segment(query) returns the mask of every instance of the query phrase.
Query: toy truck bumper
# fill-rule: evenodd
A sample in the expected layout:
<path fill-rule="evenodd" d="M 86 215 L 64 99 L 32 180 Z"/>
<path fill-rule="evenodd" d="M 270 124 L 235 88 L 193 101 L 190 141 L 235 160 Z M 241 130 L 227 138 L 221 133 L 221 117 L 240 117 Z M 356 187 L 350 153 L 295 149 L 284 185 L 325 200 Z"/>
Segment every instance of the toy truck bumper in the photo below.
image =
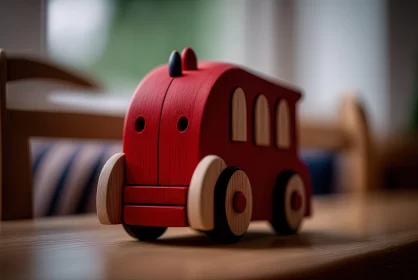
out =
<path fill-rule="evenodd" d="M 124 223 L 131 225 L 160 227 L 183 227 L 188 226 L 186 211 L 187 196 L 188 190 L 188 186 L 125 186 L 124 189 L 123 199 L 124 203 L 123 212 Z"/>
<path fill-rule="evenodd" d="M 186 210 L 186 206 L 159 206 L 137 205 L 124 205 L 124 223 L 130 225 L 144 226 L 157 227 L 184 227 L 188 226 L 187 221 Z"/>

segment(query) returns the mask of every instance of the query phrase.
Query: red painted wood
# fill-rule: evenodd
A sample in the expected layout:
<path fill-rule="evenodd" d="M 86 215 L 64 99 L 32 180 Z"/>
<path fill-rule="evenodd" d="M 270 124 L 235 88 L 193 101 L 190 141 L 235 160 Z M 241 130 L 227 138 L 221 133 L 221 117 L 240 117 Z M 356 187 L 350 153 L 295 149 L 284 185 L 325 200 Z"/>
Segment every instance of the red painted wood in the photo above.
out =
<path fill-rule="evenodd" d="M 171 205 L 185 205 L 187 202 L 187 195 L 188 187 L 184 186 L 172 186 L 168 187 L 156 186 L 125 186 L 124 191 L 124 203 L 150 204 Z"/>
<path fill-rule="evenodd" d="M 240 167 L 248 176 L 252 186 L 253 204 L 253 211 L 252 220 L 270 220 L 272 216 L 272 194 L 278 175 L 287 170 L 295 172 L 300 174 L 306 186 L 307 208 L 306 215 L 310 214 L 311 185 L 307 166 L 298 158 L 298 141 L 296 128 L 296 104 L 301 96 L 300 92 L 294 89 L 284 87 L 261 78 L 239 68 L 230 68 L 219 73 L 212 72 L 210 79 L 206 79 L 198 93 L 195 102 L 195 112 L 205 111 L 199 124 L 201 128 L 199 137 L 199 159 L 210 154 L 215 154 L 224 159 L 227 164 Z M 231 95 L 238 86 L 243 89 L 246 97 L 247 111 L 247 142 L 234 142 L 230 140 L 231 124 L 230 120 L 231 110 Z M 256 97 L 261 93 L 265 95 L 269 103 L 271 126 L 271 147 L 256 146 L 254 142 L 253 125 L 254 108 Z M 289 105 L 290 113 L 292 143 L 290 149 L 279 149 L 275 146 L 276 128 L 276 107 L 280 99 L 286 99 Z"/>
<path fill-rule="evenodd" d="M 247 205 L 247 201 L 245 195 L 240 191 L 239 191 L 235 193 L 233 197 L 233 208 L 236 213 L 243 213 L 245 210 Z"/>
<path fill-rule="evenodd" d="M 181 227 L 188 226 L 186 214 L 186 210 L 184 206 L 140 206 L 124 205 L 124 222 L 129 225 L 147 226 L 162 227 Z"/>
<path fill-rule="evenodd" d="M 171 84 L 166 96 L 161 116 L 159 152 L 159 182 L 163 185 L 188 185 L 194 170 L 199 160 L 198 146 L 199 142 L 199 133 L 201 129 L 199 119 L 195 119 L 203 114 L 195 110 L 195 99 L 204 81 L 209 77 L 214 69 L 220 68 L 224 69 L 226 65 L 214 65 L 199 66 L 199 70 L 193 71 L 184 71 L 182 77 L 175 78 Z M 181 117 L 186 117 L 188 120 L 188 126 L 186 130 L 181 133 L 178 129 L 178 122 Z"/>
<path fill-rule="evenodd" d="M 190 48 L 185 48 L 182 52 L 181 56 L 182 62 L 182 69 L 185 70 L 196 70 L 197 68 L 197 58 L 195 52 Z"/>
<path fill-rule="evenodd" d="M 253 188 L 253 220 L 269 220 L 272 216 L 272 204 L 271 197 L 277 178 L 283 171 L 290 170 L 300 174 L 307 187 L 307 198 L 311 198 L 311 188 L 308 170 L 298 156 L 298 141 L 296 133 L 296 104 L 302 95 L 296 90 L 284 87 L 267 81 L 239 68 L 221 63 L 204 63 L 199 66 L 199 70 L 185 72 L 183 76 L 175 79 L 171 84 L 164 103 L 161 120 L 160 139 L 160 156 L 159 160 L 160 182 L 167 185 L 188 184 L 195 167 L 204 156 L 211 154 L 215 154 L 223 158 L 228 165 L 238 166 L 246 172 Z M 244 89 L 247 102 L 247 130 L 249 142 L 230 142 L 231 125 L 230 121 L 231 109 L 231 95 L 237 86 Z M 261 147 L 254 144 L 253 125 L 254 105 L 256 98 L 262 92 L 268 100 L 271 117 L 271 147 Z M 292 143 L 290 149 L 279 149 L 275 146 L 276 128 L 276 106 L 282 98 L 288 101 L 290 111 Z M 190 127 L 184 132 L 180 133 L 177 129 L 177 120 L 182 116 L 187 116 Z M 310 203 L 308 199 L 307 215 L 310 214 Z"/>
<path fill-rule="evenodd" d="M 154 185 L 158 184 L 158 139 L 160 118 L 163 101 L 172 78 L 168 74 L 167 66 L 163 66 L 153 71 L 140 83 L 135 92 L 126 115 L 123 137 L 123 151 L 125 154 L 125 183 L 131 185 L 145 184 Z M 135 130 L 135 121 L 140 116 L 144 118 L 145 122 L 145 129 L 140 133 Z"/>
<path fill-rule="evenodd" d="M 170 80 L 167 69 L 154 71 L 134 96 L 135 106 L 131 105 L 131 110 L 135 109 L 134 113 L 128 112 L 127 124 L 130 129 L 139 112 L 149 112 L 146 118 L 152 117 L 152 125 L 151 132 L 136 133 L 130 132 L 124 134 L 125 153 L 129 153 L 127 163 L 127 184 L 148 185 L 158 184 L 166 186 L 188 185 L 194 170 L 199 161 L 207 155 L 214 154 L 224 159 L 227 164 L 237 166 L 244 170 L 249 178 L 252 186 L 253 202 L 253 211 L 252 220 L 269 220 L 272 216 L 272 194 L 278 176 L 285 171 L 291 171 L 300 174 L 306 186 L 307 208 L 306 215 L 310 215 L 311 184 L 307 167 L 299 158 L 298 153 L 299 147 L 297 131 L 296 105 L 301 96 L 298 90 L 282 86 L 278 82 L 273 83 L 237 67 L 223 63 L 200 63 L 197 70 L 183 71 L 183 75 Z M 241 87 L 245 92 L 247 108 L 247 142 L 232 142 L 230 137 L 231 129 L 231 95 L 237 87 Z M 271 130 L 271 147 L 256 146 L 254 142 L 254 130 L 253 121 L 255 100 L 259 94 L 264 94 L 269 102 Z M 292 142 L 289 149 L 279 149 L 275 146 L 276 140 L 276 106 L 281 99 L 285 99 L 289 104 Z M 188 126 L 185 131 L 178 131 L 178 120 L 187 117 Z M 168 90 L 163 94 L 164 88 Z"/>

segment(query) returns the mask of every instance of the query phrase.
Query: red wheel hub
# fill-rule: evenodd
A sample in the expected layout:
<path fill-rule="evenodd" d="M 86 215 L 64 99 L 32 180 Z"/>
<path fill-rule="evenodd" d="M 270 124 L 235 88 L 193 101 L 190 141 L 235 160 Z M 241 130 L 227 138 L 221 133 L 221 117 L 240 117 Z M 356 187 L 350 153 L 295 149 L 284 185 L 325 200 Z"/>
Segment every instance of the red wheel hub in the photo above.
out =
<path fill-rule="evenodd" d="M 236 213 L 242 213 L 245 211 L 247 202 L 245 195 L 240 191 L 236 191 L 233 197 L 233 208 Z"/>
<path fill-rule="evenodd" d="M 298 191 L 294 191 L 291 196 L 291 207 L 293 211 L 297 211 L 301 208 L 302 204 L 302 198 Z"/>

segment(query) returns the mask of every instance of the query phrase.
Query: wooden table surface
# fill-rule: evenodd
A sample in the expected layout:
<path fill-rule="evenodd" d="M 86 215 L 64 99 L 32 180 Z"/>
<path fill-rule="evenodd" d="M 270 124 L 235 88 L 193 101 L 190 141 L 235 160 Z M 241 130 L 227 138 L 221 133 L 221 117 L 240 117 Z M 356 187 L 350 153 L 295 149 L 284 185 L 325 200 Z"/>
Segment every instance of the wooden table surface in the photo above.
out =
<path fill-rule="evenodd" d="M 334 278 L 359 279 L 377 278 L 418 279 L 418 192 L 392 192 L 383 194 L 318 197 L 314 199 L 314 216 L 305 222 L 299 236 L 275 236 L 265 222 L 253 222 L 248 232 L 242 241 L 234 245 L 219 246 L 212 243 L 203 235 L 198 234 L 187 228 L 170 228 L 160 241 L 153 243 L 136 242 L 126 234 L 120 226 L 101 226 L 93 215 L 63 218 L 42 219 L 34 221 L 7 222 L 0 224 L 0 279 L 243 279 L 310 278 Z"/>

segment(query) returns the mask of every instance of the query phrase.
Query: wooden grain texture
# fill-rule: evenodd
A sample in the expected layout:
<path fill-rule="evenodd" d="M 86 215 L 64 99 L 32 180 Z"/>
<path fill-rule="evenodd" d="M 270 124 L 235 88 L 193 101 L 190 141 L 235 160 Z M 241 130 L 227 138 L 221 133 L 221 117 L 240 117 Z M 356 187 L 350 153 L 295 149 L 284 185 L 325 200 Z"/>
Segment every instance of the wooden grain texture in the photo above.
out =
<path fill-rule="evenodd" d="M 114 155 L 106 162 L 101 171 L 98 182 L 96 197 L 96 208 L 99 221 L 103 224 L 118 224 L 122 223 L 122 194 L 125 181 L 124 176 L 125 170 L 124 155 L 122 152 Z"/>
<path fill-rule="evenodd" d="M 303 177 L 307 190 L 308 198 L 311 194 L 311 187 L 307 166 L 299 159 L 299 145 L 296 127 L 298 115 L 297 104 L 301 96 L 299 91 L 276 84 L 238 68 L 214 69 L 197 94 L 195 104 L 196 112 L 203 110 L 199 140 L 199 152 L 200 156 L 211 155 L 218 155 L 230 166 L 237 166 L 247 174 L 253 188 L 253 213 L 252 220 L 270 220 L 272 216 L 272 195 L 278 176 L 286 170 L 292 170 Z M 252 141 L 240 142 L 232 141 L 226 142 L 225 139 L 230 139 L 230 120 L 224 116 L 230 116 L 231 110 L 231 95 L 238 85 L 245 92 L 247 107 L 247 119 L 253 119 L 255 112 L 255 105 L 258 97 L 262 92 L 268 101 L 269 111 L 273 113 L 270 117 L 270 131 L 276 131 L 276 118 L 274 114 L 279 101 L 284 99 L 288 102 L 290 114 L 292 146 L 287 149 L 280 149 L 276 147 L 275 133 L 271 133 L 271 143 L 270 147 L 259 146 L 254 143 L 254 121 L 247 121 L 247 128 L 248 138 Z M 310 213 L 310 201 L 309 199 L 306 215 Z"/>
<path fill-rule="evenodd" d="M 209 155 L 202 159 L 197 166 L 192 176 L 189 188 L 187 202 L 187 215 L 189 226 L 194 229 L 199 230 L 204 230 L 208 231 L 213 229 L 214 225 L 214 192 L 217 180 L 218 180 L 219 176 L 226 167 L 226 163 L 219 157 L 214 155 Z"/>
<path fill-rule="evenodd" d="M 159 183 L 159 151 L 160 127 L 161 123 L 160 119 L 163 105 L 169 86 L 172 82 L 174 78 L 169 77 L 167 65 L 155 70 L 143 79 L 136 89 L 127 112 L 123 135 L 123 150 L 126 160 L 126 184 L 133 185 L 157 185 Z M 139 117 L 143 117 L 145 124 L 144 128 L 140 133 L 136 129 L 136 122 Z"/>
<path fill-rule="evenodd" d="M 285 200 L 284 202 L 286 219 L 289 226 L 292 230 L 298 229 L 300 225 L 303 220 L 306 209 L 306 201 L 307 199 L 305 193 L 305 187 L 302 180 L 299 175 L 293 175 L 289 180 L 286 187 L 285 196 Z M 298 210 L 293 210 L 291 205 L 292 195 L 293 192 L 297 192 L 301 198 L 301 206 Z"/>
<path fill-rule="evenodd" d="M 286 101 L 285 100 L 281 100 L 277 106 L 276 113 L 276 144 L 278 148 L 284 148 L 284 149 L 288 148 L 291 144 L 291 140 L 290 114 L 289 107 Z"/>
<path fill-rule="evenodd" d="M 175 78 L 168 89 L 161 114 L 159 141 L 159 183 L 165 185 L 189 185 L 193 173 L 198 163 L 204 157 L 199 152 L 200 131 L 204 128 L 205 124 L 201 123 L 201 116 L 205 114 L 205 110 L 202 106 L 198 97 L 205 85 L 208 85 L 208 79 L 213 75 L 215 69 L 218 67 L 210 65 L 211 66 L 199 65 L 199 71 L 189 71 L 182 76 Z M 188 122 L 187 130 L 179 131 L 178 126 L 178 122 L 181 118 L 187 118 Z M 205 89 L 204 94 L 208 97 L 210 89 Z M 229 115 L 223 120 L 229 124 Z M 228 132 L 228 137 L 225 141 L 229 141 L 230 137 Z M 211 138 L 218 137 L 214 134 Z"/>
<path fill-rule="evenodd" d="M 101 226 L 94 215 L 19 222 L 3 222 L 0 228 L 0 270 L 2 279 L 224 279 L 418 279 L 418 270 L 416 263 L 418 256 L 418 192 L 392 192 L 384 194 L 318 197 L 313 200 L 315 216 L 305 222 L 299 235 L 291 236 L 275 236 L 265 222 L 256 222 L 251 224 L 247 233 L 239 243 L 231 245 L 217 245 L 210 241 L 207 237 L 187 228 L 170 228 L 160 240 L 150 243 L 137 242 L 125 233 L 121 226 Z"/>
<path fill-rule="evenodd" d="M 231 232 L 238 236 L 244 234 L 247 230 L 251 220 L 252 214 L 252 194 L 251 185 L 249 180 L 246 174 L 241 170 L 237 170 L 239 171 L 234 172 L 229 181 L 227 187 L 226 195 L 225 200 L 225 206 L 227 221 Z M 246 201 L 246 207 L 243 213 L 238 213 L 234 210 L 233 203 L 233 199 L 236 192 L 241 192 L 245 195 Z"/>
<path fill-rule="evenodd" d="M 268 102 L 267 98 L 263 95 L 258 95 L 255 105 L 254 126 L 254 134 L 255 144 L 261 146 L 269 146 L 271 143 L 271 138 L 270 111 Z"/>
<path fill-rule="evenodd" d="M 232 96 L 232 101 L 231 128 L 232 126 L 231 137 L 232 141 L 247 141 L 247 114 L 245 94 L 241 88 L 237 88 L 234 92 Z"/>

